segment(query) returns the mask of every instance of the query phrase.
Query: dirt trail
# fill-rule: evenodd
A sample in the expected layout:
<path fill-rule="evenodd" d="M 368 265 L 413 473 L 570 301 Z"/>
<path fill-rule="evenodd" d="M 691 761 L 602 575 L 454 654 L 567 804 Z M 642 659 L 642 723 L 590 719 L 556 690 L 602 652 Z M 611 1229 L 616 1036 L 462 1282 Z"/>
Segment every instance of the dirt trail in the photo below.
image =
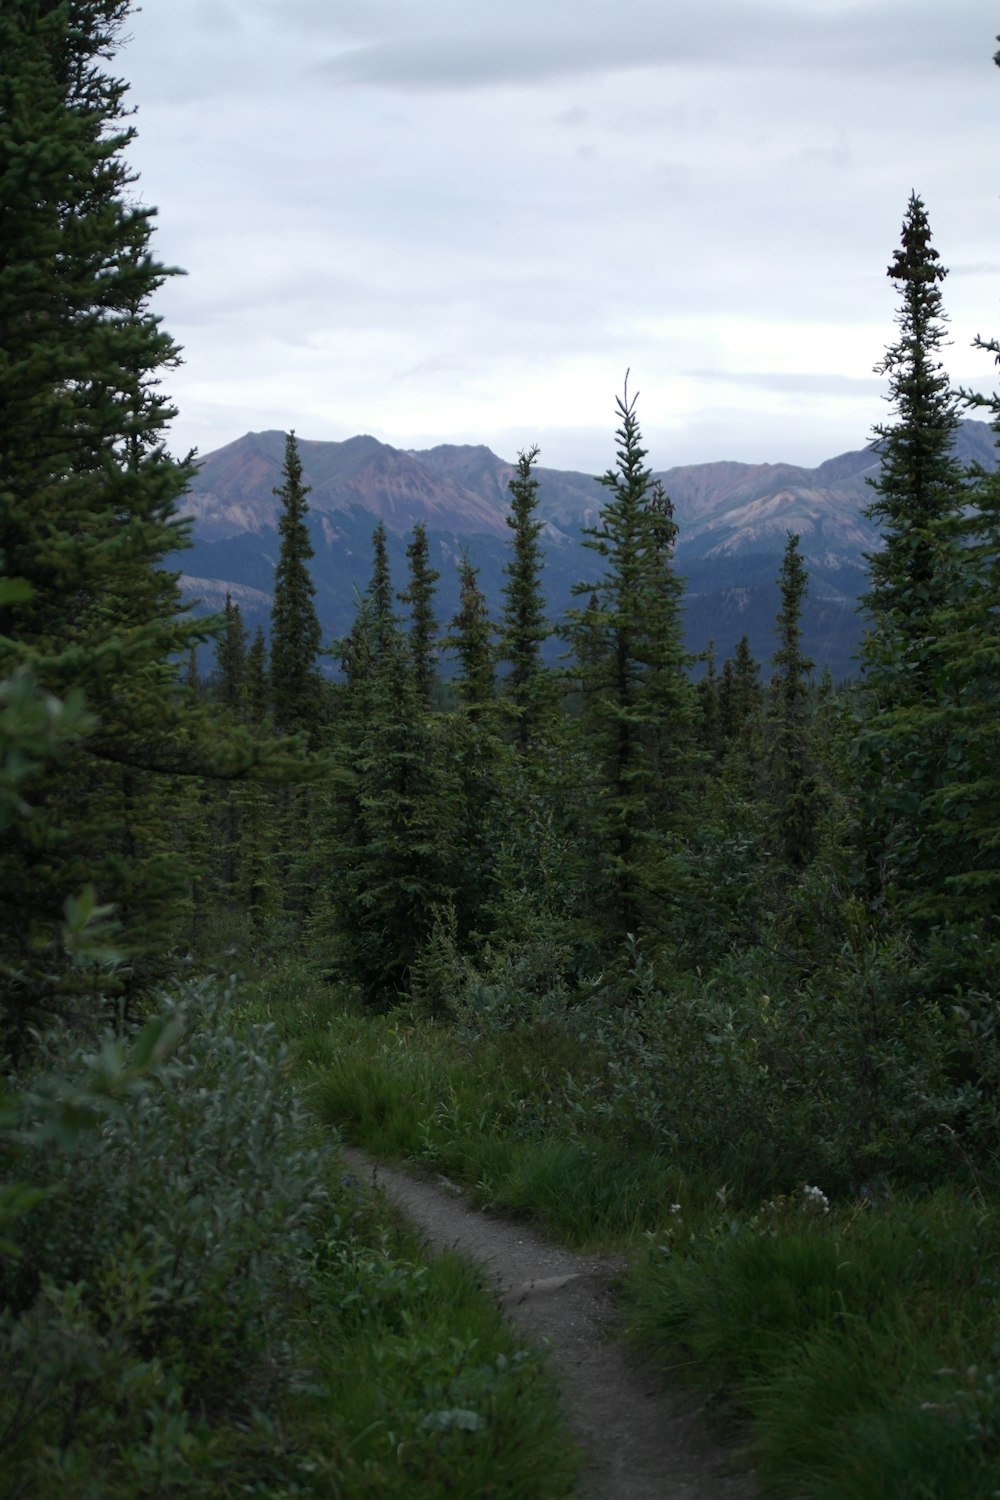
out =
<path fill-rule="evenodd" d="M 478 1262 L 491 1275 L 510 1317 L 532 1341 L 549 1343 L 563 1385 L 573 1431 L 587 1458 L 579 1500 L 753 1500 L 759 1493 L 750 1475 L 731 1471 L 731 1457 L 704 1429 L 697 1400 L 665 1392 L 657 1379 L 616 1338 L 616 1315 L 610 1288 L 612 1279 L 625 1263 L 619 1258 L 574 1253 L 540 1239 L 526 1228 L 470 1209 L 452 1184 L 424 1182 L 388 1167 L 373 1164 L 360 1152 L 349 1148 L 346 1158 L 358 1176 L 375 1182 L 423 1232 L 434 1250 L 454 1250 Z"/>

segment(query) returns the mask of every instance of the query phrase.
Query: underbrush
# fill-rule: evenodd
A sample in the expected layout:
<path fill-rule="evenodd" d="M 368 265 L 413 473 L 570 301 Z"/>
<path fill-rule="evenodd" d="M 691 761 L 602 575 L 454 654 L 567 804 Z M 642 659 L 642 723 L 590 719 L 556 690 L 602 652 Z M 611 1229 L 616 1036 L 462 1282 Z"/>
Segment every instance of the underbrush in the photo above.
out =
<path fill-rule="evenodd" d="M 681 1220 L 653 1247 L 628 1282 L 627 1303 L 631 1334 L 664 1371 L 711 1388 L 749 1434 L 753 1457 L 770 1494 L 825 1500 L 991 1500 L 1000 1488 L 1000 1205 L 942 1189 L 923 1201 L 870 1201 L 831 1209 L 815 1190 L 767 1202 L 756 1215 L 720 1218 L 688 1230 Z"/>
<path fill-rule="evenodd" d="M 625 1292 L 632 1336 L 665 1369 L 715 1393 L 714 1410 L 741 1427 L 768 1494 L 814 1500 L 995 1500 L 1000 1494 L 1000 1224 L 997 1147 L 998 1046 L 989 978 L 952 984 L 939 954 L 923 959 L 899 941 L 847 920 L 823 963 L 808 967 L 764 949 L 721 958 L 710 973 L 672 973 L 633 950 L 617 970 L 576 986 L 518 992 L 502 957 L 457 967 L 449 1012 L 408 1006 L 378 1016 L 315 984 L 304 966 L 269 977 L 259 991 L 269 1015 L 301 1039 L 319 1112 L 376 1153 L 411 1159 L 464 1181 L 483 1204 L 537 1218 L 570 1243 L 639 1249 Z"/>
<path fill-rule="evenodd" d="M 296 1035 L 296 1051 L 313 1073 L 317 1109 L 359 1143 L 390 1158 L 406 1157 L 462 1178 L 484 1203 L 534 1214 L 576 1244 L 596 1244 L 657 1228 L 667 1204 L 682 1200 L 710 1207 L 719 1188 L 744 1209 L 816 1176 L 839 1198 L 887 1183 L 923 1193 L 959 1174 L 969 1182 L 998 1141 L 998 1037 L 984 1025 L 994 1003 L 988 995 L 943 993 L 901 943 L 858 931 L 845 940 L 835 960 L 807 974 L 761 950 L 720 960 L 711 973 L 676 972 L 633 949 L 618 968 L 571 991 L 559 982 L 543 993 L 519 992 L 503 956 L 457 965 L 450 1014 L 429 1016 L 418 1004 L 375 1013 L 316 983 L 303 962 L 264 978 L 259 993 L 268 1014 Z"/>
<path fill-rule="evenodd" d="M 556 1497 L 570 1492 L 574 1462 L 559 1428 L 556 1395 L 541 1357 L 520 1351 L 472 1271 L 447 1258 L 428 1267 L 409 1238 L 344 1170 L 337 1143 L 315 1125 L 290 1083 L 291 1060 L 272 1028 L 253 1023 L 233 998 L 193 985 L 173 1001 L 171 1016 L 128 1045 L 110 1037 L 95 1055 L 61 1032 L 40 1039 L 35 1070 L 14 1080 L 5 1105 L 2 1150 L 8 1187 L 0 1200 L 0 1293 L 0 1490 L 11 1498 L 284 1495 Z"/>

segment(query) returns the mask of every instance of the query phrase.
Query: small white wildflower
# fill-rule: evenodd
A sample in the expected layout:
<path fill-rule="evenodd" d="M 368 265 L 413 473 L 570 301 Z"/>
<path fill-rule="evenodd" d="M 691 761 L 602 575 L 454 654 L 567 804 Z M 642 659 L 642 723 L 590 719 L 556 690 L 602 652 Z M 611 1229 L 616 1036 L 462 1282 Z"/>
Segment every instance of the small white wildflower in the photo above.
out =
<path fill-rule="evenodd" d="M 670 1205 L 670 1213 L 674 1216 L 679 1216 L 682 1211 L 682 1206 L 678 1203 L 674 1203 Z"/>
<path fill-rule="evenodd" d="M 807 1207 L 814 1208 L 824 1213 L 828 1213 L 830 1205 L 826 1196 L 818 1186 L 807 1186 L 803 1187 L 802 1191 Z"/>

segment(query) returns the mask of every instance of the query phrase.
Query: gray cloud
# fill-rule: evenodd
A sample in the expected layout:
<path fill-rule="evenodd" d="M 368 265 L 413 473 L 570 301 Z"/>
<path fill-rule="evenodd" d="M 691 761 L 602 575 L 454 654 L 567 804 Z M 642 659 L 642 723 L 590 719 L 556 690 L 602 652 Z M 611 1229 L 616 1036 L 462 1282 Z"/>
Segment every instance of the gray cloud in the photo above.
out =
<path fill-rule="evenodd" d="M 487 15 L 459 1 L 422 5 L 418 24 L 407 26 L 397 8 L 394 27 L 384 6 L 373 17 L 377 34 L 315 64 L 335 83 L 391 89 L 461 91 L 571 79 L 638 69 L 717 67 L 819 71 L 848 69 L 861 75 L 914 69 L 935 73 L 967 67 L 975 53 L 959 27 L 943 28 L 937 0 L 910 0 L 902 26 L 900 5 L 890 0 L 862 7 L 854 4 L 816 11 L 806 4 L 723 3 L 671 8 L 656 0 L 634 0 L 626 16 L 608 9 L 602 0 L 549 1 L 543 10 L 532 0 L 513 0 Z"/>
<path fill-rule="evenodd" d="M 168 381 L 181 410 L 178 445 L 216 446 L 250 427 L 293 425 L 305 436 L 343 437 L 363 428 L 409 447 L 465 438 L 511 453 L 540 434 L 546 461 L 596 470 L 607 466 L 615 391 L 628 364 L 644 391 L 644 419 L 666 465 L 722 455 L 816 460 L 863 442 L 884 409 L 872 368 L 893 333 L 894 291 L 885 274 L 911 187 L 923 193 L 945 264 L 956 379 L 976 366 L 968 342 L 1000 325 L 1000 178 L 992 142 L 1000 85 L 991 61 L 995 25 L 979 0 L 897 0 L 702 0 L 697 8 L 634 0 L 622 16 L 596 0 L 509 0 L 502 10 L 464 0 L 357 0 L 351 8 L 306 0 L 173 0 L 136 11 L 121 66 L 139 110 L 134 155 L 144 199 L 161 207 L 157 252 L 191 273 L 164 288 L 156 309 L 186 348 L 187 365 Z"/>
<path fill-rule="evenodd" d="M 833 372 L 811 371 L 768 372 L 740 370 L 702 370 L 688 371 L 691 378 L 701 382 L 743 386 L 760 390 L 795 395 L 807 394 L 811 397 L 832 396 L 865 396 L 882 394 L 886 387 L 884 381 L 876 378 L 847 376 Z"/>

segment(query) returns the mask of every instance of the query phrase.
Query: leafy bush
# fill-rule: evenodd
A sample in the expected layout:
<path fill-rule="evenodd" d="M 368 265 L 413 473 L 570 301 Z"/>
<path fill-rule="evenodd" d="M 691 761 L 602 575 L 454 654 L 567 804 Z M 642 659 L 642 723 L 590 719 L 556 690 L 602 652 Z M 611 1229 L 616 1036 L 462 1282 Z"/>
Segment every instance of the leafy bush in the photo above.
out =
<path fill-rule="evenodd" d="M 225 1001 L 193 986 L 177 1005 L 176 1019 L 187 1023 L 185 1038 L 159 1067 L 130 1077 L 119 1097 L 78 1081 L 114 1071 L 122 1047 L 110 1038 L 96 1057 L 61 1031 L 40 1039 L 40 1069 L 18 1085 L 18 1130 L 9 1154 L 14 1175 L 42 1194 L 6 1231 L 14 1252 L 0 1266 L 4 1313 L 0 1322 L 0 1466 L 13 1492 L 93 1494 L 100 1474 L 107 1494 L 129 1494 L 215 1471 L 209 1421 L 219 1418 L 253 1428 L 253 1411 L 266 1409 L 293 1376 L 298 1362 L 290 1332 L 289 1299 L 305 1288 L 316 1217 L 327 1202 L 325 1153 L 308 1142 L 305 1115 L 283 1077 L 282 1050 L 266 1027 L 238 1039 L 226 1029 Z M 76 1123 L 67 1149 L 59 1149 L 71 1105 Z M 224 1494 L 215 1475 L 208 1489 Z"/>

